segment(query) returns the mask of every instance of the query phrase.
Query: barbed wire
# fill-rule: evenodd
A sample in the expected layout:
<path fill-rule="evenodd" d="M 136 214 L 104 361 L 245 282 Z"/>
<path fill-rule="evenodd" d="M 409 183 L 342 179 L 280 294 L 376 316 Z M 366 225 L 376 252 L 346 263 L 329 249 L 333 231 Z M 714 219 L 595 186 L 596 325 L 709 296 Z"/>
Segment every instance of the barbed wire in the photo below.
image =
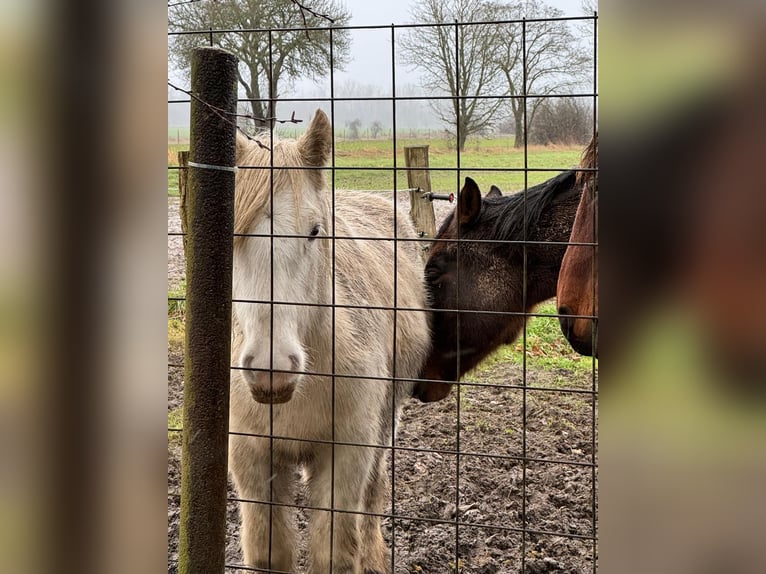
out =
<path fill-rule="evenodd" d="M 202 1 L 203 0 L 184 0 L 178 2 L 170 3 L 168 4 L 168 8 L 174 7 L 176 6 L 194 3 Z"/>
<path fill-rule="evenodd" d="M 295 117 L 295 111 L 292 111 L 290 119 L 280 119 L 276 117 L 258 117 L 251 114 L 242 114 L 229 112 L 211 104 L 205 101 L 191 91 L 177 86 L 168 80 L 168 86 L 189 96 L 204 105 L 224 121 L 233 126 L 249 140 L 254 142 L 262 148 L 270 151 L 271 148 L 249 134 L 230 118 L 243 118 L 264 123 L 275 123 L 284 124 L 289 123 L 296 124 L 301 123 L 304 121 Z"/>

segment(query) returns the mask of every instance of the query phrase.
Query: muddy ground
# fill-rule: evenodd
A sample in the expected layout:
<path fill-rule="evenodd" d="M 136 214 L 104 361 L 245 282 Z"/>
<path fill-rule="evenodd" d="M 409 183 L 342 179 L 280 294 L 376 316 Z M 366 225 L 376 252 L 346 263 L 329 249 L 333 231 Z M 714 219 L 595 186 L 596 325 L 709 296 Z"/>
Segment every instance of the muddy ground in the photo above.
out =
<path fill-rule="evenodd" d="M 454 454 L 397 450 L 395 456 L 395 513 L 408 519 L 397 519 L 394 529 L 390 519 L 384 520 L 384 530 L 388 543 L 394 542 L 396 572 L 448 573 L 457 572 L 484 574 L 522 572 L 522 555 L 525 559 L 525 572 L 532 574 L 551 572 L 576 573 L 593 572 L 594 543 L 586 538 L 593 535 L 594 508 L 593 433 L 593 406 L 590 394 L 529 389 L 526 394 L 526 434 L 523 423 L 523 391 L 491 387 L 464 387 L 460 395 L 459 458 Z M 406 405 L 396 445 L 457 452 L 458 402 L 454 392 L 446 401 L 426 405 L 412 400 Z M 176 570 L 172 561 L 177 557 L 180 480 L 180 440 L 169 441 L 168 479 L 169 573 Z M 577 382 L 570 372 L 527 371 L 527 385 L 548 387 L 560 385 L 562 380 L 571 379 L 568 388 L 590 388 L 590 375 Z M 481 374 L 481 382 L 519 384 L 523 374 L 520 367 L 499 363 Z M 238 542 L 239 523 L 236 503 L 230 503 L 226 562 L 236 565 L 241 559 Z M 169 370 L 169 409 L 182 404 L 182 369 Z M 472 526 L 428 522 L 430 519 L 455 521 L 456 502 L 460 510 L 459 520 Z M 526 469 L 519 459 L 526 447 L 527 458 L 566 462 L 527 462 Z M 522 528 L 524 510 L 528 533 L 524 542 L 517 529 Z M 172 353 L 170 363 L 183 361 L 179 353 Z M 301 514 L 298 527 L 305 529 L 305 517 Z M 232 567 L 228 572 L 244 571 Z M 521 507 L 526 494 L 526 509 Z"/>
<path fill-rule="evenodd" d="M 596 556 L 594 524 L 595 490 L 594 452 L 596 407 L 591 394 L 545 388 L 589 391 L 594 376 L 565 370 L 523 370 L 517 365 L 497 363 L 466 380 L 494 385 L 521 385 L 524 378 L 529 389 L 463 386 L 459 400 L 455 391 L 444 401 L 426 405 L 412 400 L 405 406 L 396 445 L 450 452 L 395 451 L 394 499 L 396 515 L 404 518 L 384 519 L 384 533 L 388 543 L 394 547 L 395 573 L 446 573 L 505 574 L 580 573 L 593 572 Z M 169 432 L 168 459 L 168 573 L 177 571 L 180 477 L 180 437 Z M 240 563 L 238 504 L 230 502 L 228 517 L 227 572 L 246 572 L 233 566 Z M 171 288 L 184 276 L 180 237 L 168 237 L 168 283 Z M 168 411 L 181 406 L 183 394 L 183 369 L 168 367 Z M 169 231 L 177 231 L 177 201 L 169 200 Z M 182 349 L 169 347 L 169 364 L 183 364 Z M 298 510 L 298 527 L 305 533 L 306 517 Z M 230 497 L 236 496 L 230 484 Z M 519 530 L 527 528 L 524 538 Z M 526 466 L 520 460 L 526 454 Z"/>

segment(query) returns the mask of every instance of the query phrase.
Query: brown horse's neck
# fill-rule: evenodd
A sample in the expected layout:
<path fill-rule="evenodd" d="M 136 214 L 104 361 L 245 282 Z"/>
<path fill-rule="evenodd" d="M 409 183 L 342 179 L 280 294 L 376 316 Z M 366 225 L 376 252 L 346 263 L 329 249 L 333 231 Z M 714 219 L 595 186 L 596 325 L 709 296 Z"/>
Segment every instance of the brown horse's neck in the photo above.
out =
<path fill-rule="evenodd" d="M 566 244 L 569 240 L 579 200 L 579 194 L 575 189 L 562 195 L 545 208 L 536 226 L 533 227 L 530 239 L 531 243 L 527 244 L 527 285 L 526 310 L 530 310 L 534 306 L 556 295 L 558 276 L 566 248 Z"/>

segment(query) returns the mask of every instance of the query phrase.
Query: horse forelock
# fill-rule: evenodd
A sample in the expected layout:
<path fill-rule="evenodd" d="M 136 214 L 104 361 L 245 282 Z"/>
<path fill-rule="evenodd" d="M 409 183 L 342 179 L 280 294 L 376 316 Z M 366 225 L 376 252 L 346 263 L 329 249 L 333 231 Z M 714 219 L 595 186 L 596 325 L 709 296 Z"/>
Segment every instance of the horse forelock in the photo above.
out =
<path fill-rule="evenodd" d="M 255 142 L 238 143 L 237 164 L 245 169 L 239 169 L 236 177 L 234 234 L 246 234 L 260 218 L 268 215 L 272 194 L 272 187 L 275 195 L 291 189 L 294 193 L 295 209 L 296 213 L 300 218 L 300 207 L 303 200 L 302 191 L 309 189 L 323 190 L 325 185 L 323 171 L 318 169 L 303 169 L 305 163 L 297 143 L 292 140 L 275 140 L 269 149 L 264 149 Z M 242 240 L 242 235 L 235 235 L 235 245 Z M 269 137 L 267 133 L 264 137 L 259 137 L 259 141 L 268 141 Z"/>

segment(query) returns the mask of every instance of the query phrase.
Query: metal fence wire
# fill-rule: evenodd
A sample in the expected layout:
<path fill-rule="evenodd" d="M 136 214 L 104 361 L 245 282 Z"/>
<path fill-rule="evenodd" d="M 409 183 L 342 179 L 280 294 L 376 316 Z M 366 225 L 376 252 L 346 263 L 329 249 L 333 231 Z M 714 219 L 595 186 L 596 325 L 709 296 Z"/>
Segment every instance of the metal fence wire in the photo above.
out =
<path fill-rule="evenodd" d="M 268 422 L 260 433 L 231 428 L 228 435 L 248 441 L 268 441 L 268 472 L 257 479 L 268 483 L 267 497 L 244 497 L 229 484 L 225 570 L 229 572 L 282 572 L 284 544 L 276 538 L 287 510 L 297 535 L 287 550 L 294 551 L 294 572 L 318 572 L 317 540 L 325 541 L 332 572 L 358 572 L 369 567 L 363 554 L 376 546 L 366 541 L 380 523 L 387 550 L 381 572 L 525 573 L 597 571 L 597 360 L 575 355 L 562 337 L 542 341 L 558 328 L 558 312 L 526 308 L 541 277 L 533 267 L 532 248 L 562 250 L 571 241 L 532 238 L 533 208 L 526 193 L 522 193 L 523 238 L 462 237 L 463 227 L 455 225 L 456 235 L 442 238 L 368 234 L 365 222 L 356 222 L 363 233 L 348 235 L 335 228 L 335 217 L 321 233 L 331 255 L 331 272 L 337 273 L 337 251 L 343 242 L 384 243 L 397 255 L 386 264 L 396 277 L 400 253 L 413 243 L 433 256 L 439 244 L 456 253 L 455 265 L 449 272 L 459 286 L 473 271 L 460 262 L 477 249 L 499 245 L 508 250 L 522 248 L 521 283 L 511 285 L 503 275 L 481 289 L 502 294 L 515 288 L 524 302 L 523 310 L 503 311 L 473 303 L 444 309 L 403 305 L 400 282 L 384 276 L 379 281 L 393 284 L 393 303 L 371 304 L 363 299 L 339 302 L 333 280 L 329 299 L 289 298 L 278 291 L 275 254 L 268 258 L 269 297 L 241 297 L 235 290 L 231 302 L 236 309 L 251 305 L 269 309 L 268 364 L 252 366 L 232 357 L 232 378 L 265 374 L 272 390 L 278 377 L 300 375 L 306 380 L 330 380 L 332 389 L 329 436 L 303 436 L 300 421 L 294 421 L 295 433 L 285 433 L 277 404 L 264 407 Z M 215 47 L 241 35 L 263 35 L 270 49 L 277 34 L 309 34 L 326 42 L 331 64 L 338 33 L 365 39 L 367 50 L 387 55 L 389 70 L 380 69 L 379 81 L 387 80 L 387 95 L 353 95 L 336 84 L 337 71 L 332 64 L 318 84 L 327 93 L 316 97 L 277 97 L 256 99 L 272 112 L 260 133 L 252 129 L 253 114 L 212 109 L 224 122 L 232 123 L 267 154 L 266 164 L 237 165 L 239 172 L 269 172 L 271 205 L 280 170 L 320 170 L 311 165 L 275 165 L 275 140 L 303 134 L 312 120 L 309 105 L 326 111 L 332 130 L 328 165 L 325 170 L 332 206 L 355 182 L 406 208 L 413 189 L 401 182 L 408 172 L 424 168 L 402 165 L 402 146 L 430 143 L 437 164 L 426 169 L 437 181 L 432 192 L 445 198 L 467 186 L 466 175 L 478 181 L 484 195 L 496 180 L 508 181 L 518 192 L 571 170 L 585 145 L 542 147 L 529 143 L 531 105 L 574 97 L 588 104 L 591 134 L 597 132 L 597 14 L 581 17 L 528 19 L 491 22 L 376 26 L 303 26 L 298 28 L 204 29 L 169 32 L 169 38 L 188 36 Z M 513 348 L 491 358 L 459 380 L 445 400 L 429 403 L 406 399 L 400 419 L 395 394 L 389 391 L 385 440 L 349 440 L 335 435 L 345 422 L 335 420 L 339 389 L 350 381 L 387 387 L 414 380 L 411 376 L 397 376 L 397 322 L 422 310 L 432 318 L 441 313 L 454 318 L 454 328 L 499 318 L 524 322 Z M 509 25 L 520 26 L 523 84 L 518 93 L 429 93 L 402 86 L 402 37 L 429 29 L 450 31 L 456 70 L 466 64 L 459 49 L 466 28 Z M 500 143 L 485 134 L 468 141 L 464 149 L 448 142 L 460 140 L 461 123 L 454 125 L 451 133 L 402 127 L 401 114 L 411 105 L 481 101 L 523 102 L 523 145 L 515 148 L 509 136 Z M 528 28 L 542 24 L 587 28 L 587 38 L 579 40 L 589 53 L 589 80 L 561 81 L 569 89 L 527 91 Z M 365 312 L 372 317 L 393 316 L 393 368 L 349 373 L 337 360 L 338 313 Z M 330 369 L 315 369 L 309 361 L 275 365 L 275 310 L 290 308 L 295 315 L 323 309 L 332 322 Z M 348 452 L 380 452 L 367 458 L 380 462 L 380 484 L 387 484 L 383 506 L 342 507 L 336 499 L 346 486 L 335 472 Z M 180 489 L 179 425 L 169 422 L 169 572 L 177 572 Z M 267 540 L 270 564 L 245 564 L 240 542 L 242 514 L 249 508 L 265 509 L 269 525 L 249 532 Z M 388 109 L 390 122 L 365 138 L 340 121 L 348 107 Z M 295 241 L 312 241 L 316 233 L 276 233 L 276 212 L 264 228 L 234 231 L 233 241 Z M 314 462 L 295 454 L 292 469 L 275 453 L 279 451 L 329 453 L 329 498 L 318 497 Z M 169 106 L 188 104 L 200 96 L 174 79 Z M 341 549 L 342 527 L 357 520 L 360 528 L 359 548 Z M 177 355 L 169 354 L 169 383 L 180 388 L 184 365 Z M 459 204 L 435 200 L 437 230 Z M 297 485 L 290 501 L 282 494 L 279 479 Z M 329 517 L 329 532 L 313 532 L 318 516 Z M 181 307 L 187 298 L 180 291 L 169 296 L 169 306 Z M 470 354 L 456 336 L 456 365 Z M 185 231 L 169 230 L 169 243 L 178 246 Z M 340 564 L 338 553 L 349 551 L 358 563 Z M 353 157 L 350 141 L 360 149 L 373 140 L 375 145 Z M 191 168 L 168 164 L 169 176 Z M 503 339 L 502 333 L 487 333 L 486 344 Z M 371 190 L 377 181 L 386 179 L 387 189 Z M 597 248 L 597 240 L 573 244 Z M 241 106 L 249 105 L 253 98 L 238 98 Z M 530 332 L 534 323 L 546 334 Z M 580 316 L 596 322 L 597 314 Z M 576 150 L 574 156 L 556 152 Z M 415 383 L 430 382 L 425 375 Z M 403 213 L 392 210 L 394 220 Z"/>

